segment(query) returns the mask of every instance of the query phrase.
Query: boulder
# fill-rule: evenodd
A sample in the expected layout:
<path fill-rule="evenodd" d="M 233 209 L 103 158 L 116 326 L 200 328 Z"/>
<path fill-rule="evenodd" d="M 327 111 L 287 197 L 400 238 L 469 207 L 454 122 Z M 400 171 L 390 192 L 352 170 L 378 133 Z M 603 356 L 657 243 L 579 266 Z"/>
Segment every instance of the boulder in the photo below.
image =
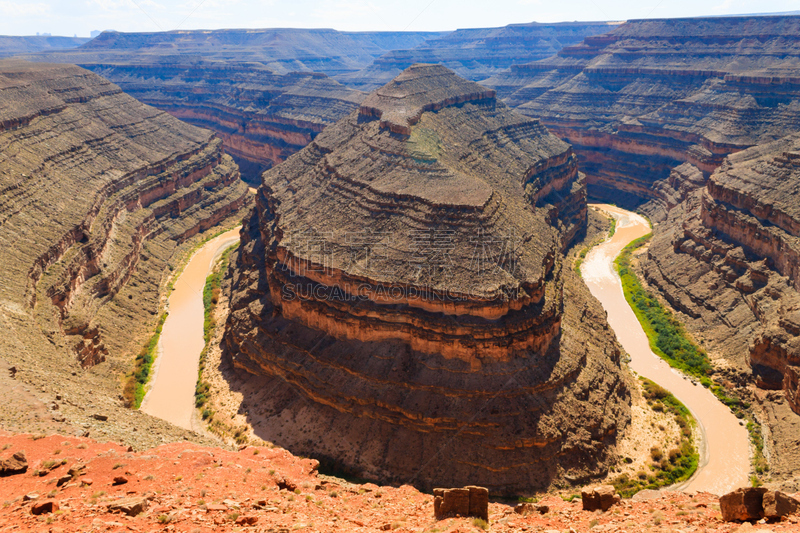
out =
<path fill-rule="evenodd" d="M 137 516 L 148 508 L 148 500 L 144 497 L 132 497 L 116 501 L 108 504 L 107 507 L 110 512 L 121 512 L 129 516 Z"/>
<path fill-rule="evenodd" d="M 612 506 L 621 501 L 620 496 L 616 494 L 614 487 L 610 485 L 603 485 L 595 487 L 589 487 L 582 489 L 581 494 L 583 510 L 592 511 L 599 510 L 606 511 Z"/>
<path fill-rule="evenodd" d="M 59 505 L 55 500 L 50 499 L 35 503 L 31 506 L 31 513 L 34 515 L 39 515 L 48 514 L 59 510 Z"/>
<path fill-rule="evenodd" d="M 127 477 L 123 476 L 117 476 L 113 478 L 112 486 L 113 485 L 120 485 L 128 483 L 128 481 Z"/>
<path fill-rule="evenodd" d="M 434 513 L 437 519 L 445 518 L 455 516 L 471 516 L 483 519 L 488 521 L 488 489 L 482 487 L 472 486 L 463 488 L 445 489 L 440 488 L 434 489 Z"/>
<path fill-rule="evenodd" d="M 0 461 L 0 477 L 5 477 L 18 474 L 21 474 L 27 471 L 28 465 L 27 459 L 24 451 L 18 451 L 11 456 L 10 458 Z"/>
<path fill-rule="evenodd" d="M 763 503 L 763 516 L 768 519 L 775 520 L 796 513 L 800 507 L 800 501 L 780 491 L 767 491 L 763 496 L 762 505 Z"/>
<path fill-rule="evenodd" d="M 514 508 L 514 513 L 520 514 L 524 516 L 535 512 L 541 514 L 546 514 L 549 510 L 549 506 L 532 503 L 518 503 Z"/>
<path fill-rule="evenodd" d="M 763 515 L 763 498 L 767 488 L 748 487 L 737 489 L 720 497 L 720 508 L 722 515 L 723 521 L 738 521 L 759 520 Z"/>

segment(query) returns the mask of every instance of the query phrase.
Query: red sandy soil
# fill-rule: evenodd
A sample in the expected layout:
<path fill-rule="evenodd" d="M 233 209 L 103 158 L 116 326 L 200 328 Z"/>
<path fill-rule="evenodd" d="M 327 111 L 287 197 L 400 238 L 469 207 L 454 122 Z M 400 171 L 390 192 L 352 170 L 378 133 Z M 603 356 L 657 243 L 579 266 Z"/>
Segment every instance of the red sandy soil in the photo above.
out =
<path fill-rule="evenodd" d="M 170 444 L 139 453 L 128 452 L 123 446 L 83 438 L 54 435 L 37 439 L 29 435 L 0 433 L 0 458 L 5 459 L 18 450 L 26 451 L 29 467 L 26 473 L 0 479 L 0 531 L 70 532 L 85 531 L 143 532 L 164 531 L 187 532 L 246 531 L 279 533 L 352 531 L 363 532 L 384 530 L 446 533 L 482 531 L 470 518 L 434 519 L 432 497 L 406 485 L 397 487 L 356 484 L 316 473 L 317 461 L 298 457 L 280 448 L 245 448 L 237 452 L 185 443 Z M 545 495 L 539 503 L 550 506 L 549 513 L 524 516 L 513 513 L 513 504 L 496 502 L 490 503 L 490 531 L 565 532 L 673 532 L 800 531 L 797 516 L 774 524 L 730 524 L 721 522 L 717 497 L 707 493 L 691 494 L 664 491 L 648 501 L 626 500 L 605 513 L 583 512 L 579 498 L 570 504 L 557 495 Z M 134 518 L 107 511 L 108 504 L 121 498 L 151 496 L 148 509 Z M 24 495 L 38 493 L 37 503 L 50 497 L 58 503 L 60 511 L 48 515 L 31 515 L 32 502 L 23 500 Z M 57 489 L 56 482 L 70 467 L 81 464 L 87 466 L 84 474 Z M 46 461 L 66 462 L 41 477 L 33 474 Z M 254 518 L 254 525 L 236 524 L 237 519 Z M 122 475 L 128 482 L 117 486 L 112 480 Z M 285 483 L 296 490 L 279 489 L 278 483 Z"/>

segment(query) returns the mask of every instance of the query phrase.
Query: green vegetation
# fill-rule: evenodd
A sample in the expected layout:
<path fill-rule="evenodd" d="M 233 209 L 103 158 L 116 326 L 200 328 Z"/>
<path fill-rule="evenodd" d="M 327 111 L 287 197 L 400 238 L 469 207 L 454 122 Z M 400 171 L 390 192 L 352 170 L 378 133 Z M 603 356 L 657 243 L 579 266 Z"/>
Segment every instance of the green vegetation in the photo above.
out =
<path fill-rule="evenodd" d="M 769 465 L 763 453 L 764 443 L 762 434 L 759 425 L 752 421 L 748 421 L 746 426 L 754 449 L 753 460 L 753 465 L 757 476 L 758 475 L 762 475 L 769 471 Z"/>
<path fill-rule="evenodd" d="M 207 277 L 203 292 L 204 318 L 204 340 L 205 344 L 201 352 L 198 370 L 198 378 L 195 393 L 195 406 L 202 409 L 207 402 L 210 385 L 203 377 L 208 352 L 216 325 L 214 314 L 221 292 L 222 279 L 227 268 L 231 252 L 238 247 L 238 243 L 227 248 L 221 255 L 220 259 L 211 274 Z M 209 421 L 213 420 L 214 412 L 208 408 L 202 410 L 202 418 Z"/>
<path fill-rule="evenodd" d="M 612 217 L 610 219 L 610 226 L 608 234 L 609 239 L 613 237 L 615 233 L 616 229 L 616 219 Z"/>
<path fill-rule="evenodd" d="M 161 332 L 168 313 L 164 312 L 161 316 L 156 326 L 155 331 L 136 358 L 133 371 L 126 377 L 123 392 L 124 403 L 128 408 L 139 409 L 144 398 L 147 384 L 149 380 Z"/>
<path fill-rule="evenodd" d="M 723 386 L 711 380 L 714 370 L 705 351 L 690 340 L 682 324 L 655 296 L 645 290 L 631 265 L 631 258 L 634 252 L 648 242 L 652 235 L 651 233 L 633 241 L 625 247 L 614 262 L 621 279 L 625 296 L 648 337 L 650 346 L 654 353 L 667 361 L 669 365 L 697 378 L 704 387 L 709 388 L 714 395 L 734 412 L 738 418 L 744 418 L 744 410 L 750 405 L 738 399 L 728 396 Z"/>
<path fill-rule="evenodd" d="M 643 394 L 651 408 L 657 411 L 671 413 L 681 430 L 681 440 L 678 446 L 670 450 L 666 451 L 656 447 L 651 448 L 650 455 L 652 462 L 648 465 L 649 471 L 640 470 L 634 478 L 624 474 L 614 479 L 612 483 L 619 494 L 623 497 L 627 498 L 644 489 L 656 489 L 682 482 L 690 478 L 697 469 L 699 459 L 699 455 L 692 442 L 692 430 L 695 422 L 688 409 L 667 390 L 646 378 L 640 378 L 643 385 Z"/>
<path fill-rule="evenodd" d="M 473 526 L 483 530 L 487 530 L 489 529 L 489 525 L 487 521 L 481 518 L 474 518 L 473 523 L 472 521 Z"/>

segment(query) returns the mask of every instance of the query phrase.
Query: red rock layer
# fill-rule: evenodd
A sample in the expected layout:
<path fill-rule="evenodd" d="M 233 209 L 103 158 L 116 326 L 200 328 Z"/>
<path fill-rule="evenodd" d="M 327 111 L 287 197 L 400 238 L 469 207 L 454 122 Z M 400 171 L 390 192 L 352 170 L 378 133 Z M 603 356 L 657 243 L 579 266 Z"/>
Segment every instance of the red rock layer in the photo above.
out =
<path fill-rule="evenodd" d="M 125 367 L 129 362 L 130 344 L 158 307 L 158 288 L 167 262 L 178 244 L 236 213 L 249 199 L 234 162 L 222 153 L 221 141 L 208 131 L 189 126 L 160 111 L 141 104 L 104 79 L 78 67 L 5 60 L 0 63 L 0 142 L 3 154 L 0 167 L 0 236 L 4 283 L 0 289 L 4 318 L 15 325 L 15 333 L 4 340 L 3 353 L 15 352 L 21 358 L 35 346 L 41 362 L 73 349 L 82 366 L 93 366 L 108 357 Z"/>
<path fill-rule="evenodd" d="M 586 226 L 585 190 L 570 148 L 535 121 L 514 114 L 494 99 L 493 93 L 438 66 L 416 65 L 369 97 L 362 108 L 320 134 L 308 147 L 264 175 L 255 210 L 242 232 L 225 343 L 236 367 L 262 376 L 272 392 L 263 409 L 294 420 L 278 433 L 263 436 L 301 453 L 314 454 L 354 473 L 422 485 L 480 483 L 504 492 L 548 485 L 557 479 L 595 477 L 610 458 L 617 431 L 627 423 L 627 390 L 619 375 L 619 352 L 596 303 L 563 262 L 563 250 Z M 300 428 L 312 425 L 310 436 Z"/>
<path fill-rule="evenodd" d="M 648 20 L 630 21 L 604 35 L 588 37 L 581 44 L 567 47 L 551 58 L 515 67 L 486 81 L 513 107 L 525 114 L 540 118 L 554 133 L 572 143 L 582 163 L 593 196 L 636 204 L 659 196 L 652 186 L 655 181 L 667 178 L 671 168 L 688 161 L 707 176 L 720 164 L 726 155 L 760 143 L 771 141 L 800 129 L 798 114 L 792 111 L 800 101 L 800 16 Z"/>

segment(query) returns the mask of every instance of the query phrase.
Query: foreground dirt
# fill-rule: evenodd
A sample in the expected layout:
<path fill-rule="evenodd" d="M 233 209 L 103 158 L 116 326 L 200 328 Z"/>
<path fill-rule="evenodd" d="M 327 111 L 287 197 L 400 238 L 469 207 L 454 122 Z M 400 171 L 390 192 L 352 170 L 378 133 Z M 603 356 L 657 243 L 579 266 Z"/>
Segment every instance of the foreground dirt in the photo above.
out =
<path fill-rule="evenodd" d="M 2 459 L 19 450 L 25 450 L 30 465 L 27 473 L 4 478 L 0 486 L 0 531 L 177 531 L 181 532 L 238 531 L 288 532 L 296 530 L 315 531 L 365 531 L 464 532 L 481 530 L 470 518 L 456 518 L 437 521 L 433 516 L 433 497 L 408 486 L 393 487 L 354 483 L 317 474 L 315 460 L 299 458 L 282 449 L 247 447 L 237 452 L 182 443 L 165 445 L 136 454 L 119 445 L 60 435 L 38 438 L 23 434 L 1 434 Z M 706 493 L 653 492 L 636 496 L 644 501 L 627 500 L 605 513 L 582 511 L 579 498 L 569 503 L 556 494 L 545 495 L 538 503 L 549 506 L 548 513 L 522 516 L 513 512 L 513 503 L 490 502 L 490 531 L 595 532 L 627 532 L 631 531 L 674 532 L 798 531 L 797 517 L 775 524 L 730 524 L 721 522 L 717 497 Z M 134 518 L 109 512 L 107 506 L 121 498 L 142 497 L 150 499 L 148 509 Z M 30 512 L 33 504 L 50 497 L 61 507 L 56 513 L 35 516 Z M 59 488 L 55 484 L 74 465 L 86 465 L 85 473 Z M 45 470 L 45 460 L 63 463 L 42 476 L 34 475 L 35 470 Z M 113 485 L 115 477 L 125 477 L 125 484 Z M 36 499 L 23 501 L 27 494 Z"/>

